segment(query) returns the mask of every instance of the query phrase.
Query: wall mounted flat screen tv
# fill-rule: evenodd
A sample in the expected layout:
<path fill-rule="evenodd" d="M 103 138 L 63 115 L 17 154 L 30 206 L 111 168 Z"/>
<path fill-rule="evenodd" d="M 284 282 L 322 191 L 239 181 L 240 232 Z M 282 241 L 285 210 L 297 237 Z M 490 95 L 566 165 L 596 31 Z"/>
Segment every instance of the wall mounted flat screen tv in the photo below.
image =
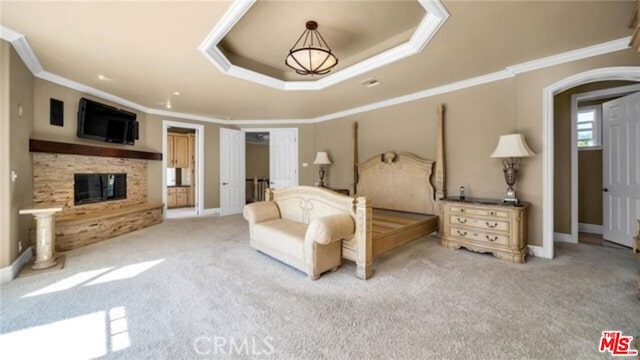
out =
<path fill-rule="evenodd" d="M 79 102 L 77 137 L 92 139 L 113 143 L 128 144 L 133 145 L 137 138 L 138 126 L 136 119 L 136 114 L 107 105 L 83 98 Z"/>

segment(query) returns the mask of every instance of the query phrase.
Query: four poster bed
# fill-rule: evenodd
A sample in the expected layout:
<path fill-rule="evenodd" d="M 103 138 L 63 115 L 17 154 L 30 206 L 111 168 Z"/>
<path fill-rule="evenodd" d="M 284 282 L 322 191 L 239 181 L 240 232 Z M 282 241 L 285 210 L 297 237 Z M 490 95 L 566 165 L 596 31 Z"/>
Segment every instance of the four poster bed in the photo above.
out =
<path fill-rule="evenodd" d="M 357 203 L 362 202 L 366 203 L 366 215 L 356 219 L 360 223 L 365 223 L 360 228 L 366 229 L 366 234 L 361 234 L 350 240 L 343 240 L 342 249 L 342 257 L 357 263 L 357 276 L 367 280 L 372 274 L 372 260 L 395 248 L 433 232 L 439 229 L 440 202 L 445 196 L 444 137 L 444 105 L 438 106 L 437 149 L 434 171 L 434 161 L 422 159 L 409 153 L 387 151 L 358 164 L 357 135 L 358 123 L 353 123 L 353 182 L 352 195 Z M 432 172 L 434 185 L 431 184 Z"/>

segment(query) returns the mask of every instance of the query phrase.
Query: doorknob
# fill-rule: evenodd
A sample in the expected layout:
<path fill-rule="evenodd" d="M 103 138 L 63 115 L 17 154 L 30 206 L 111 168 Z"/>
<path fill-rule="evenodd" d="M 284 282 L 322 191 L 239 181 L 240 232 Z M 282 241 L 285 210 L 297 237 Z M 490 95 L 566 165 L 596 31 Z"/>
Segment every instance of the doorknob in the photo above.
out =
<path fill-rule="evenodd" d="M 227 182 L 223 182 L 222 185 L 225 186 L 223 185 L 228 185 L 228 183 Z"/>
<path fill-rule="evenodd" d="M 603 188 L 602 191 L 604 192 L 608 192 L 609 191 L 608 188 Z"/>

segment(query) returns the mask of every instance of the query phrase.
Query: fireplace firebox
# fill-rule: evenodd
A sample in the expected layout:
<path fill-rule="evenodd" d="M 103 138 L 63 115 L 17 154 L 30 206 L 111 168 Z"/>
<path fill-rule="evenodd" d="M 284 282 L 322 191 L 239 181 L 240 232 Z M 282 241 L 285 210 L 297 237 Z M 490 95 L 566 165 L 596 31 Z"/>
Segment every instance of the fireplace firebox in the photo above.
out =
<path fill-rule="evenodd" d="M 126 173 L 76 173 L 74 176 L 74 204 L 76 205 L 115 200 L 126 199 L 127 195 L 126 182 Z"/>

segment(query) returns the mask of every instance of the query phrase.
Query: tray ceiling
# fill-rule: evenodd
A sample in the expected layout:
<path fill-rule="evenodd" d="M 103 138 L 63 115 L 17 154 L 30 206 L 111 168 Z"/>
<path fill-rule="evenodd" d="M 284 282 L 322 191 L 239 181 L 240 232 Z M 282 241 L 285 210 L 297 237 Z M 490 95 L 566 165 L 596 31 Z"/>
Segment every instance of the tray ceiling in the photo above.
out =
<path fill-rule="evenodd" d="M 95 89 L 94 94 L 108 94 L 128 101 L 118 101 L 123 105 L 134 103 L 146 108 L 164 110 L 167 102 L 171 102 L 173 112 L 208 118 L 237 120 L 310 119 L 351 109 L 501 71 L 517 64 L 630 36 L 632 31 L 626 26 L 634 6 L 632 1 L 553 1 L 442 1 L 450 17 L 423 51 L 317 91 L 284 91 L 227 75 L 218 70 L 198 49 L 214 25 L 221 21 L 234 3 L 226 1 L 113 2 L 0 1 L 0 23 L 24 36 L 46 75 L 38 77 L 60 83 L 74 83 L 76 89 Z M 368 89 L 359 83 L 369 78 L 376 78 L 381 84 Z M 301 27 L 283 42 L 290 47 L 302 31 Z M 46 91 L 54 85 L 47 82 L 38 82 L 35 91 Z M 280 12 L 273 21 L 286 21 L 290 14 Z M 106 75 L 106 80 L 98 79 L 99 74 Z M 339 44 L 339 37 L 329 41 Z M 320 31 L 325 28 L 320 18 Z M 366 1 L 373 5 L 379 1 Z"/>
<path fill-rule="evenodd" d="M 438 0 L 398 1 L 320 1 L 316 2 L 236 0 L 200 46 L 200 50 L 222 71 L 226 74 L 282 90 L 319 90 L 422 51 L 449 15 Z M 300 76 L 284 65 L 284 58 L 290 48 L 304 30 L 304 25 L 309 19 L 319 22 L 319 30 L 340 61 L 338 65 L 328 76 Z"/>

